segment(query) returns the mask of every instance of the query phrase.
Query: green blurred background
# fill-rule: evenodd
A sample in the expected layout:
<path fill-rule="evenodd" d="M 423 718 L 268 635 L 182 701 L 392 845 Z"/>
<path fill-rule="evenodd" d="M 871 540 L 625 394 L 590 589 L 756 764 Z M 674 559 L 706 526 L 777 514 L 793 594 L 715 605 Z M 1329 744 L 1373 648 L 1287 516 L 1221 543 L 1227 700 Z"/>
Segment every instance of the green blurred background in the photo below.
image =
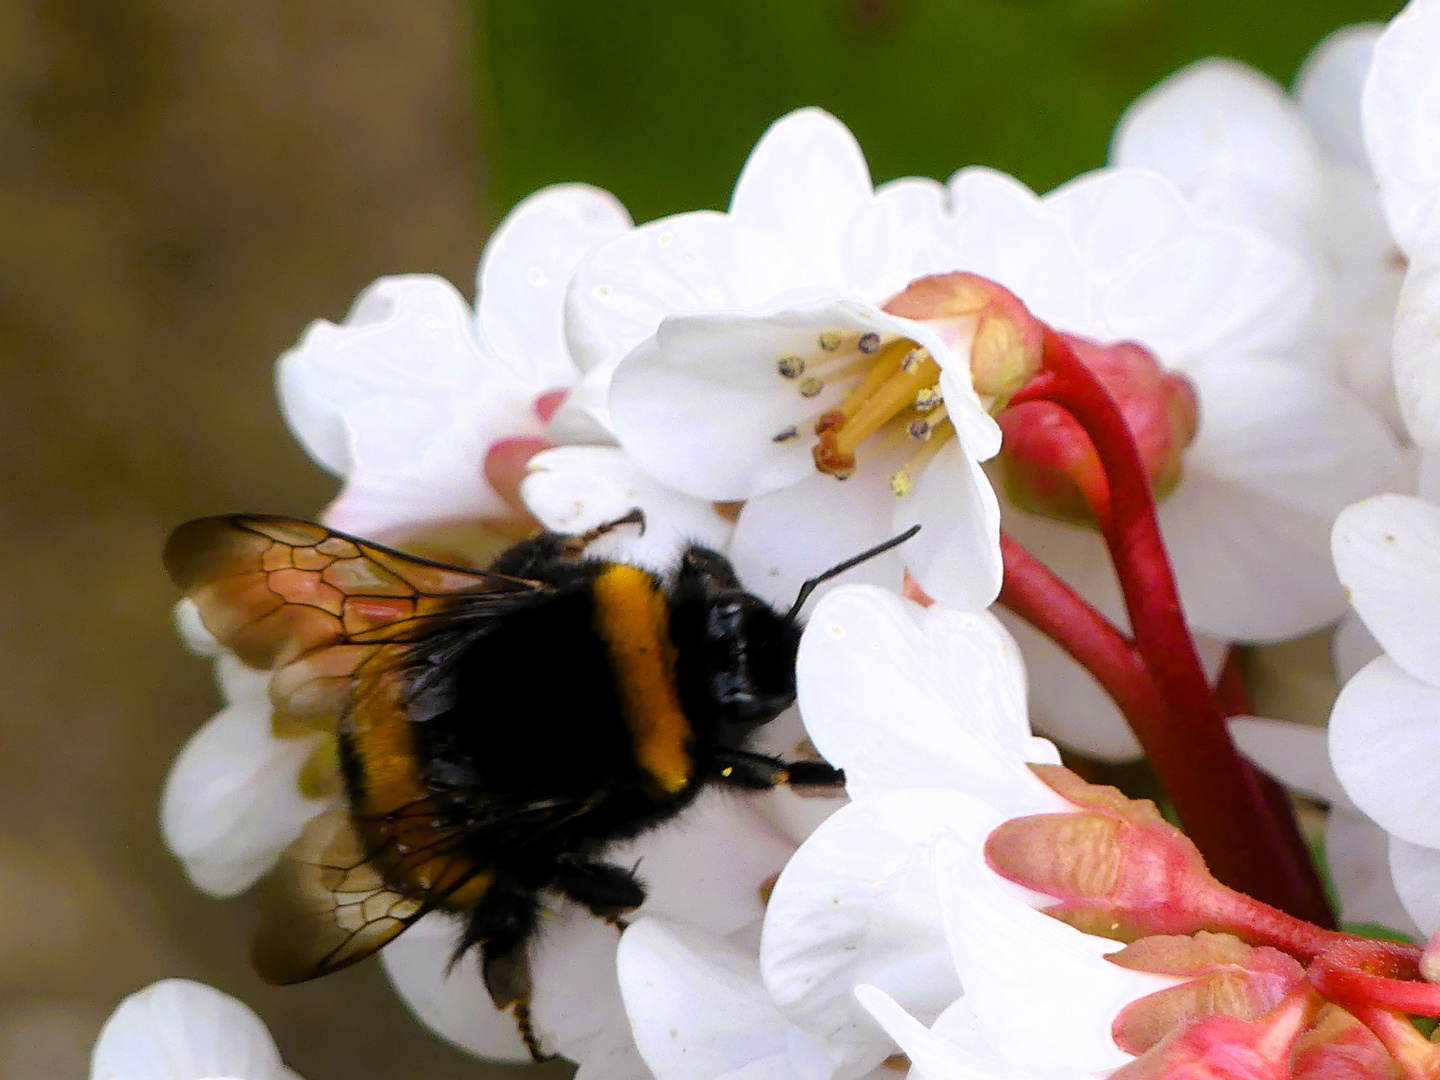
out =
<path fill-rule="evenodd" d="M 205 665 L 182 654 L 168 626 L 173 594 L 156 557 L 167 529 L 192 515 L 246 509 L 312 515 L 335 487 L 293 444 L 276 412 L 270 366 L 313 317 L 341 318 L 355 293 L 381 273 L 430 270 L 470 288 L 484 234 L 511 203 L 545 182 L 581 179 L 613 189 L 640 219 L 697 206 L 721 207 L 748 148 L 770 120 L 796 105 L 822 104 L 853 127 L 879 180 L 914 172 L 942 178 L 964 163 L 995 165 L 1042 189 L 1103 161 L 1110 128 L 1126 102 L 1166 73 L 1204 54 L 1233 54 L 1287 81 L 1312 44 L 1335 25 L 1392 15 L 1397 3 L 1362 0 L 737 0 L 709 6 L 651 0 L 493 0 L 486 4 L 363 0 L 0 0 L 0 521 L 0 710 L 0 1080 L 78 1079 L 97 1027 L 121 996 L 167 974 L 207 980 L 253 1004 L 269 1022 L 288 1060 L 307 1079 L 479 1076 L 488 1069 L 428 1037 L 397 1006 L 375 964 L 288 991 L 262 987 L 245 966 L 250 901 L 212 902 L 191 891 L 156 835 L 156 802 L 169 760 L 218 702 Z"/>

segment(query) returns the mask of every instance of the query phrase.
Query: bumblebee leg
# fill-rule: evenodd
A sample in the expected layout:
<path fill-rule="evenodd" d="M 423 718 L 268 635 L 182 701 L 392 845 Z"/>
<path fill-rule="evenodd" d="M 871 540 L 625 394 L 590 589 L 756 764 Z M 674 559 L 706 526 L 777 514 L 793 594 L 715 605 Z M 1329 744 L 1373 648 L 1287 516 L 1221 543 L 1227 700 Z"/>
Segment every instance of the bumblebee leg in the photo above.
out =
<path fill-rule="evenodd" d="M 472 913 L 459 949 L 456 954 L 456 960 L 473 944 L 480 945 L 482 975 L 488 993 L 498 1010 L 511 1009 L 521 1036 L 534 1061 L 543 1062 L 551 1057 L 544 1052 L 533 1029 L 530 1013 L 532 989 L 528 950 L 538 919 L 538 905 L 532 893 L 511 889 L 500 889 L 491 891 L 484 902 Z"/>
<path fill-rule="evenodd" d="M 638 525 L 642 537 L 646 528 L 646 521 L 643 511 L 636 506 L 624 515 L 611 521 L 603 523 L 581 534 L 563 537 L 563 554 L 573 557 L 578 556 L 592 543 L 622 525 Z"/>
<path fill-rule="evenodd" d="M 646 893 L 634 870 L 606 863 L 581 861 L 577 859 L 561 859 L 553 880 L 554 887 L 571 899 L 587 908 L 596 916 L 617 925 L 623 915 L 638 908 L 644 901 Z"/>
<path fill-rule="evenodd" d="M 741 750 L 719 750 L 713 756 L 718 769 L 717 778 L 722 782 L 748 789 L 763 789 L 784 785 L 794 788 L 837 789 L 843 787 L 845 780 L 844 772 L 824 762 L 804 761 L 786 762 L 780 759 Z"/>

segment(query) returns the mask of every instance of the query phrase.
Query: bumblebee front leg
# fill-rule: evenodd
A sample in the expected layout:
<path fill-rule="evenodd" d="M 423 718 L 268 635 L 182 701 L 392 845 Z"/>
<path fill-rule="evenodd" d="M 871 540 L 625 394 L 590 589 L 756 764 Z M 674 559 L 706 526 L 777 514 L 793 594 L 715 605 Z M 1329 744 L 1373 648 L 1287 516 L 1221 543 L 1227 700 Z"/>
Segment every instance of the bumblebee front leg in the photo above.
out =
<path fill-rule="evenodd" d="M 646 521 L 643 511 L 636 506 L 624 515 L 611 521 L 603 523 L 581 534 L 562 537 L 562 554 L 574 557 L 581 555 L 590 544 L 623 525 L 638 525 L 642 537 L 646 528 Z"/>
<path fill-rule="evenodd" d="M 751 790 L 766 789 L 782 785 L 797 789 L 838 790 L 845 785 L 844 772 L 824 762 L 806 761 L 786 762 L 780 759 L 741 750 L 720 750 L 713 755 L 717 769 L 716 780 Z"/>

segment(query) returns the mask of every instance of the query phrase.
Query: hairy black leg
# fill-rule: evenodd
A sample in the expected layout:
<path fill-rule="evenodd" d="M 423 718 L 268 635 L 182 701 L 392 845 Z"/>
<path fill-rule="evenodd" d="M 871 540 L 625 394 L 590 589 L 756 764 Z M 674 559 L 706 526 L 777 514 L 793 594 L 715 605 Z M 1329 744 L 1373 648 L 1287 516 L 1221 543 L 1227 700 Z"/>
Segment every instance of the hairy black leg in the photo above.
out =
<path fill-rule="evenodd" d="M 521 1036 L 534 1061 L 541 1062 L 549 1059 L 538 1041 L 531 1022 L 530 1007 L 532 992 L 528 947 L 538 920 L 538 902 L 533 894 L 500 875 L 479 906 L 472 912 L 453 964 L 473 945 L 480 946 L 482 977 L 492 1001 L 498 1009 L 511 1009 Z"/>
<path fill-rule="evenodd" d="M 571 899 L 583 905 L 598 917 L 614 923 L 623 915 L 638 908 L 644 901 L 646 893 L 634 870 L 599 862 L 585 862 L 578 859 L 562 859 L 557 867 L 553 880 L 553 886 Z"/>
<path fill-rule="evenodd" d="M 722 749 L 714 752 L 715 778 L 725 783 L 748 789 L 762 789 L 785 785 L 795 788 L 820 788 L 833 789 L 843 787 L 845 780 L 844 772 L 824 762 L 802 761 L 787 762 L 780 759 L 742 750 Z"/>

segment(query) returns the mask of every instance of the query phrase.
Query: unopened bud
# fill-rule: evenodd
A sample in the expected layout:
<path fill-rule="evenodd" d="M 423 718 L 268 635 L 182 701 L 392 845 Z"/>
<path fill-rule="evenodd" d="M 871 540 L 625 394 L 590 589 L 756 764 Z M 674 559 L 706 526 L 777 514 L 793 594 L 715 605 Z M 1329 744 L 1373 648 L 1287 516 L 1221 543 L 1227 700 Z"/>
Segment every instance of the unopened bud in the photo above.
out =
<path fill-rule="evenodd" d="M 1289 1058 L 1292 1046 L 1319 1006 L 1319 998 L 1305 985 L 1298 986 L 1280 1005 L 1258 1021 L 1246 1021 L 1227 1016 L 1207 1016 L 1171 1034 L 1134 1061 L 1110 1074 L 1110 1080 L 1290 1080 Z"/>
<path fill-rule="evenodd" d="M 959 359 L 969 358 L 972 384 L 980 398 L 1003 402 L 1019 390 L 1041 367 L 1043 327 L 1013 293 L 992 281 L 971 273 L 955 272 L 919 278 L 883 306 L 889 314 L 925 323 L 938 333 Z"/>
<path fill-rule="evenodd" d="M 1229 1016 L 1242 1020 L 1256 1020 L 1275 1008 L 1305 976 L 1304 968 L 1291 956 L 1270 947 L 1252 948 L 1231 935 L 1202 932 L 1192 936 L 1155 936 L 1144 938 L 1107 957 L 1110 962 L 1134 970 L 1188 977 L 1186 982 L 1140 998 L 1122 1009 L 1111 1028 L 1117 1044 L 1128 1053 L 1141 1054 L 1175 1031 L 1207 1015 Z"/>
<path fill-rule="evenodd" d="M 1004 877 L 1056 898 L 1058 902 L 1044 911 L 1089 933 L 1126 941 L 1156 934 L 1190 934 L 1202 930 L 1227 930 L 1205 903 L 1218 892 L 1229 893 L 1210 874 L 1192 841 L 1162 817 L 1151 802 L 1129 799 L 1114 788 L 1092 786 L 1061 766 L 1033 765 L 1032 769 L 1061 796 L 1090 812 L 1037 815 L 1008 820 L 991 833 L 984 848 L 989 865 Z"/>
<path fill-rule="evenodd" d="M 1180 480 L 1184 452 L 1198 429 L 1198 405 L 1192 386 L 1183 376 L 1164 371 L 1153 356 L 1138 345 L 1127 342 L 1106 346 L 1065 334 L 1080 361 L 1093 372 L 1119 406 L 1137 446 L 1152 489 L 1157 498 L 1169 493 Z M 1033 512 L 1069 521 L 1090 522 L 1091 516 L 1085 490 L 1104 475 L 1096 451 L 1080 424 L 1060 406 L 1042 399 L 1013 405 L 997 417 L 1005 439 L 998 463 L 1005 491 L 1016 504 Z"/>
<path fill-rule="evenodd" d="M 1332 1004 L 1325 1004 L 1312 1025 L 1298 1037 L 1291 1053 L 1291 1077 L 1295 1080 L 1398 1080 L 1403 1075 L 1400 1065 L 1371 1030 L 1345 1010 Z"/>

